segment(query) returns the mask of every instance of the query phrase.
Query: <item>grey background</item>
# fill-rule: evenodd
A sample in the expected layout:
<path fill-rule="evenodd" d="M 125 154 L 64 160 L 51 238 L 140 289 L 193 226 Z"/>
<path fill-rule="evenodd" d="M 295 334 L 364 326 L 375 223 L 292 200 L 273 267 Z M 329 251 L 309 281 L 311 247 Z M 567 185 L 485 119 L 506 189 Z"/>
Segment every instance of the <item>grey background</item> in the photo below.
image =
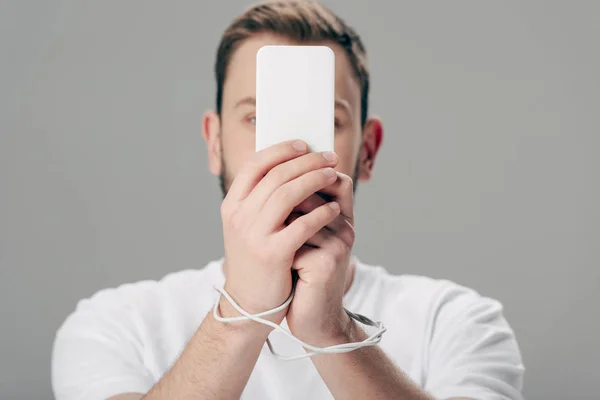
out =
<path fill-rule="evenodd" d="M 372 73 L 372 109 L 385 120 L 386 135 L 373 182 L 358 187 L 356 252 L 363 261 L 381 264 L 396 273 L 413 273 L 451 279 L 503 301 L 508 320 L 516 330 L 527 368 L 525 394 L 528 399 L 591 399 L 597 395 L 600 327 L 598 305 L 600 241 L 598 137 L 599 133 L 600 3 L 592 1 L 478 2 L 337 1 L 326 2 L 358 29 L 368 46 Z M 214 86 L 212 71 L 215 49 L 222 30 L 249 2 L 79 1 L 5 1 L 0 2 L 0 205 L 0 399 L 50 399 L 50 353 L 54 332 L 79 300 L 100 289 L 143 279 L 158 279 L 170 271 L 199 266 L 221 256 L 218 183 L 208 172 L 204 144 L 200 132 L 202 110 L 213 106 Z"/>

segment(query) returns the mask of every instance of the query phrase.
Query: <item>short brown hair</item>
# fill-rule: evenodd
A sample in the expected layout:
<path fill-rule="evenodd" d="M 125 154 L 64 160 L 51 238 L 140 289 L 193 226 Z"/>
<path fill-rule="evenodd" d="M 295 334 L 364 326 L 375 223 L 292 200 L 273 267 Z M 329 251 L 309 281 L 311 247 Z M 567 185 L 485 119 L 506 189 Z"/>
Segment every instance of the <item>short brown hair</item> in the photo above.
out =
<path fill-rule="evenodd" d="M 337 43 L 345 50 L 361 90 L 361 126 L 366 123 L 368 108 L 369 74 L 367 66 L 366 50 L 358 34 L 339 17 L 329 9 L 314 0 L 271 0 L 262 2 L 251 7 L 233 21 L 223 34 L 217 52 L 215 67 L 215 74 L 217 87 L 216 102 L 216 112 L 221 115 L 223 95 L 223 88 L 229 63 L 235 50 L 242 41 L 260 33 L 271 33 L 282 36 L 298 42 L 309 41 L 313 42 L 330 41 Z"/>

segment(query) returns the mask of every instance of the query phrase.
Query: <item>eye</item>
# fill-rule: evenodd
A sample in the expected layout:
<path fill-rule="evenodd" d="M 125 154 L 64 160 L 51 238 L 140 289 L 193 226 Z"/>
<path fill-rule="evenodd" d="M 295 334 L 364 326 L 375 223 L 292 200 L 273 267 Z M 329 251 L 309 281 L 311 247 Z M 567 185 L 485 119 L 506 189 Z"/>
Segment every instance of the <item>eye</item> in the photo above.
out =
<path fill-rule="evenodd" d="M 251 115 L 246 118 L 247 122 L 251 124 L 252 125 L 256 125 L 256 117 L 255 115 Z"/>

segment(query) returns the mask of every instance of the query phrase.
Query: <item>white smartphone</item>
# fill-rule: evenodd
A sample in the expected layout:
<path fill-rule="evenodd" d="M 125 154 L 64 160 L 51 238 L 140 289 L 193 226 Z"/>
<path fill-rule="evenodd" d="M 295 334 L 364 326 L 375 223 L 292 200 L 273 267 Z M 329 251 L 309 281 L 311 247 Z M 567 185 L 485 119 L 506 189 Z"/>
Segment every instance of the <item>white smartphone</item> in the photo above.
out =
<path fill-rule="evenodd" d="M 298 139 L 305 141 L 311 152 L 334 151 L 335 69 L 335 57 L 333 52 L 328 46 L 280 45 L 269 45 L 258 49 L 256 60 L 256 152 L 282 141 Z"/>

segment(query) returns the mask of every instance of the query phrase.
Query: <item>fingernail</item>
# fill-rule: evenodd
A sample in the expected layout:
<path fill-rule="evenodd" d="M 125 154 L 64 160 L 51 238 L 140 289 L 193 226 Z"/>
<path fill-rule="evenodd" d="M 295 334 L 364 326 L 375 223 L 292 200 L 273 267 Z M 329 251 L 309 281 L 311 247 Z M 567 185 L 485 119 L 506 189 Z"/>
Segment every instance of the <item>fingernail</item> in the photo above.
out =
<path fill-rule="evenodd" d="M 324 158 L 328 161 L 333 162 L 337 160 L 337 154 L 333 152 L 324 152 L 323 154 Z"/>
<path fill-rule="evenodd" d="M 293 146 L 296 150 L 301 151 L 305 151 L 307 148 L 307 146 L 305 142 L 301 141 L 295 141 L 293 144 Z"/>
<path fill-rule="evenodd" d="M 327 176 L 328 177 L 333 177 L 331 176 L 335 175 L 335 171 L 331 168 L 326 168 L 322 170 L 323 174 Z"/>
<path fill-rule="evenodd" d="M 337 212 L 340 208 L 339 204 L 336 202 L 331 202 L 330 204 L 329 202 L 329 207 L 333 210 Z"/>

